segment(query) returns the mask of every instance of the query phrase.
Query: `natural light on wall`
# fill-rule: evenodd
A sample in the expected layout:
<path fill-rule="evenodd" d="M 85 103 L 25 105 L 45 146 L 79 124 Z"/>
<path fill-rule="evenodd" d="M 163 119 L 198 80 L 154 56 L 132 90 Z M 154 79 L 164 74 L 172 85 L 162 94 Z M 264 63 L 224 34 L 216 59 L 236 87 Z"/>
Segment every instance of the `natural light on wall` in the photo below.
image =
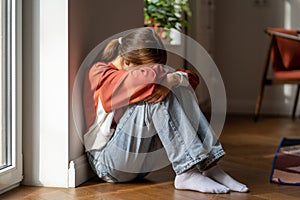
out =
<path fill-rule="evenodd" d="M 284 28 L 289 29 L 291 28 L 291 4 L 289 0 L 285 0 L 284 5 Z M 287 104 L 291 104 L 291 96 L 293 91 L 293 86 L 289 85 L 285 85 L 283 86 L 284 98 L 284 103 Z"/>
<path fill-rule="evenodd" d="M 291 18 L 292 14 L 291 16 L 291 2 L 289 0 L 285 0 L 284 5 L 284 28 L 289 29 L 291 28 L 291 20 L 292 22 Z"/>
<path fill-rule="evenodd" d="M 297 22 L 300 16 L 300 11 L 299 13 L 297 8 L 299 8 L 300 6 L 300 0 L 284 0 L 284 28 L 289 29 L 299 29 L 298 24 L 295 24 L 296 20 Z M 285 98 L 284 100 L 285 104 L 291 104 L 292 102 L 294 97 L 292 96 L 295 92 L 293 91 L 296 89 L 295 86 L 286 84 L 286 85 L 283 86 L 283 90 Z M 297 20 L 293 19 L 296 18 Z"/>

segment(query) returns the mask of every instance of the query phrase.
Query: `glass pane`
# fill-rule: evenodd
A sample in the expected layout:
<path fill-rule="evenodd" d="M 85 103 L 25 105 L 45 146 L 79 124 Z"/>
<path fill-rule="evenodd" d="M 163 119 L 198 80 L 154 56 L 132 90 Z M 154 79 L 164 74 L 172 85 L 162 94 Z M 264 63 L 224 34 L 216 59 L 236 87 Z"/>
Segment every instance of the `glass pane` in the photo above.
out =
<path fill-rule="evenodd" d="M 0 95 L 1 93 L 0 100 L 0 109 L 1 113 L 0 118 L 1 123 L 0 126 L 1 130 L 0 141 L 1 146 L 0 151 L 0 170 L 4 164 L 5 166 L 5 154 L 6 156 L 5 149 L 5 139 L 4 122 L 3 120 L 4 108 L 3 104 L 4 105 L 3 84 L 4 77 L 3 76 L 4 67 L 3 66 L 3 14 L 2 9 L 3 7 L 2 2 L 1 0 L 0 7 L 0 20 L 1 24 L 0 29 L 0 62 L 1 66 L 0 75 L 1 80 L 0 83 Z"/>
<path fill-rule="evenodd" d="M 10 31 L 9 22 L 10 18 L 8 13 L 10 13 L 9 6 L 6 0 L 0 0 L 0 21 L 1 25 L 0 26 L 0 68 L 1 66 L 0 75 L 0 95 L 1 93 L 0 102 L 0 113 L 1 111 L 0 118 L 1 123 L 0 126 L 1 130 L 0 141 L 0 170 L 10 165 L 11 156 L 9 155 L 10 151 L 10 119 L 10 110 L 11 112 L 10 100 L 10 54 L 8 53 L 10 48 L 10 39 L 9 35 Z"/>

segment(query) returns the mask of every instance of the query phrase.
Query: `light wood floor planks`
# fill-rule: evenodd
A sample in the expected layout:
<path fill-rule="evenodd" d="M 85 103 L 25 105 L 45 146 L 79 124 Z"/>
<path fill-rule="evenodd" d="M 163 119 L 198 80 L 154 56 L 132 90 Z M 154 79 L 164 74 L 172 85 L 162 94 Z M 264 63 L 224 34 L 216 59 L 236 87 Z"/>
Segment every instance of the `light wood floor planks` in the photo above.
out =
<path fill-rule="evenodd" d="M 273 156 L 282 137 L 300 138 L 300 119 L 293 120 L 289 118 L 261 118 L 255 123 L 252 118 L 243 116 L 228 117 L 220 139 L 227 154 L 220 163 L 225 170 L 235 178 L 248 185 L 250 192 L 245 194 L 233 192 L 226 194 L 214 195 L 216 194 L 206 194 L 195 192 L 174 190 L 173 183 L 174 174 L 169 166 L 168 167 L 148 175 L 145 180 L 135 183 L 117 184 L 105 183 L 100 180 L 95 178 L 75 189 L 66 189 L 22 186 L 0 196 L 0 200 L 17 200 L 21 199 L 34 200 L 67 200 L 80 199 L 89 200 L 93 199 L 114 200 L 124 199 L 133 200 L 153 200 L 161 199 L 165 200 L 172 199 L 184 200 L 188 199 L 215 200 L 226 200 L 230 199 L 235 200 L 293 200 L 300 199 L 300 187 L 294 186 L 286 186 L 270 183 L 269 178 Z"/>

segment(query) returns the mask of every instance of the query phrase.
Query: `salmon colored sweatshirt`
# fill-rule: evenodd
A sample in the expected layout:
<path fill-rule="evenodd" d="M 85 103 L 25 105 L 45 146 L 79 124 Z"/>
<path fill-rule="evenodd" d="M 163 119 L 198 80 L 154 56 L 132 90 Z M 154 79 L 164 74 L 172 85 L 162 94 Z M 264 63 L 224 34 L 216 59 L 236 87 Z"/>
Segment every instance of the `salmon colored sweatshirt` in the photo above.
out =
<path fill-rule="evenodd" d="M 118 119 L 122 116 L 123 111 L 122 108 L 130 104 L 138 102 L 151 95 L 155 88 L 156 84 L 160 84 L 161 82 L 167 74 L 163 66 L 158 64 L 138 67 L 131 70 L 120 70 L 110 62 L 109 64 L 99 62 L 95 64 L 89 69 L 88 69 L 85 77 L 84 90 L 84 107 L 87 132 L 84 136 L 84 140 L 86 151 L 103 148 L 113 133 L 113 126 Z M 195 89 L 199 83 L 199 78 L 196 73 L 183 69 L 178 69 L 180 75 L 186 77 L 191 86 Z"/>

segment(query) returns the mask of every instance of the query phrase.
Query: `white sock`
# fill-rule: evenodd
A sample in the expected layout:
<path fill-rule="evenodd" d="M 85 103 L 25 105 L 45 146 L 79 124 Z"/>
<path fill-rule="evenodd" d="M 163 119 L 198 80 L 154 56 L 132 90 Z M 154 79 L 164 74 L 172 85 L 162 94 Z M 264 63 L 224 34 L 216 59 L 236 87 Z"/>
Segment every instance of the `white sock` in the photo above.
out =
<path fill-rule="evenodd" d="M 211 178 L 216 181 L 228 187 L 230 190 L 238 192 L 248 192 L 249 190 L 246 185 L 242 184 L 235 180 L 229 175 L 223 171 L 218 165 L 215 166 L 203 172 L 203 176 L 204 175 Z"/>
<path fill-rule="evenodd" d="M 174 183 L 175 188 L 177 189 L 188 190 L 192 190 L 201 192 L 206 193 L 228 193 L 230 189 L 226 187 L 201 174 L 201 173 L 197 168 L 193 168 L 193 169 L 187 171 L 179 175 L 176 175 Z"/>

